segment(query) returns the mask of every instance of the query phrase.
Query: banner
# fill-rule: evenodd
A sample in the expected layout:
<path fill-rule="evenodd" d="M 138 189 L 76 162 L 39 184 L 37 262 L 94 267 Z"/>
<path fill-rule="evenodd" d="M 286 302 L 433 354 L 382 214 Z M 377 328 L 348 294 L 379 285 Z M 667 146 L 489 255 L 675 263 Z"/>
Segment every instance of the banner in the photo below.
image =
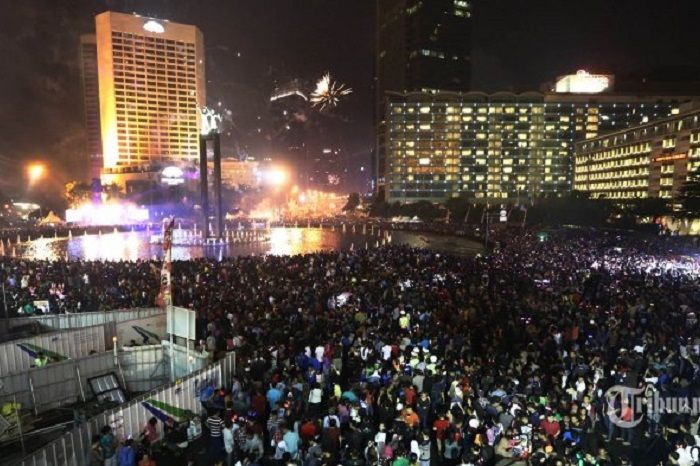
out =
<path fill-rule="evenodd" d="M 163 309 L 172 306 L 172 292 L 171 283 L 172 261 L 172 238 L 174 226 L 174 217 L 172 217 L 166 227 L 163 236 L 163 250 L 164 254 L 163 261 L 163 266 L 161 271 L 160 290 L 156 304 Z"/>
<path fill-rule="evenodd" d="M 166 339 L 166 314 L 161 314 L 156 316 L 135 320 L 118 323 L 116 329 L 118 341 L 120 346 L 160 345 L 162 340 Z"/>

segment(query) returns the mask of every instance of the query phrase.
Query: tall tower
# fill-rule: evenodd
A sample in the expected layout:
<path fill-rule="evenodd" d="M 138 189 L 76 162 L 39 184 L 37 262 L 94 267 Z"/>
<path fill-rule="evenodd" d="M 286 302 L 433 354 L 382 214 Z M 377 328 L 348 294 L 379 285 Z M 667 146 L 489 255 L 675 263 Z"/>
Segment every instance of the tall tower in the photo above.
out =
<path fill-rule="evenodd" d="M 471 28 L 472 6 L 471 0 L 377 0 L 376 96 L 375 125 L 377 132 L 377 185 L 381 192 L 385 182 L 386 159 L 385 146 L 386 92 L 437 91 L 469 91 L 471 75 Z"/>
<path fill-rule="evenodd" d="M 90 179 L 98 177 L 102 166 L 102 150 L 100 120 L 100 113 L 96 38 L 94 34 L 85 34 L 80 36 L 79 60 L 81 68 L 81 79 L 83 94 L 84 118 L 87 140 L 87 159 L 88 175 Z"/>
<path fill-rule="evenodd" d="M 202 33 L 194 26 L 121 13 L 106 12 L 96 16 L 97 57 L 99 69 L 99 94 L 104 170 L 178 163 L 194 163 L 199 159 L 200 108 L 205 106 L 204 46 Z"/>

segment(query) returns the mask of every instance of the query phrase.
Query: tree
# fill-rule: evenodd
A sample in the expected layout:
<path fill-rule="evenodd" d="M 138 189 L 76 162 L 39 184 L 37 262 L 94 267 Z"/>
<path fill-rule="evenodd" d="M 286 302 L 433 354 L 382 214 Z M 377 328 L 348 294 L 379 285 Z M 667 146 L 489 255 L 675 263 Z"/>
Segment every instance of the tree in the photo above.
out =
<path fill-rule="evenodd" d="M 527 218 L 528 224 L 561 225 L 600 226 L 606 225 L 612 212 L 612 205 L 608 199 L 591 199 L 584 193 L 574 191 L 568 197 L 554 197 L 538 199 L 533 206 L 529 209 Z"/>
<path fill-rule="evenodd" d="M 470 211 L 470 217 L 472 213 L 470 210 L 470 204 L 467 198 L 461 197 L 456 197 L 448 199 L 444 203 L 444 208 L 448 210 L 450 214 L 450 223 L 463 223 L 465 219 L 467 212 Z"/>
<path fill-rule="evenodd" d="M 346 212 L 351 212 L 355 210 L 360 204 L 360 197 L 359 193 L 355 192 L 348 194 L 348 199 L 345 205 L 342 210 Z"/>
<path fill-rule="evenodd" d="M 686 218 L 700 218 L 700 169 L 696 169 L 693 173 L 689 174 L 687 180 L 681 187 L 678 198 L 681 204 L 679 215 Z"/>
<path fill-rule="evenodd" d="M 671 211 L 668 201 L 662 198 L 638 198 L 640 199 L 635 199 L 629 203 L 629 209 L 636 217 L 655 217 L 669 214 Z"/>
<path fill-rule="evenodd" d="M 368 214 L 371 217 L 375 217 L 386 218 L 389 213 L 389 204 L 381 198 L 376 197 L 370 206 Z"/>
<path fill-rule="evenodd" d="M 73 181 L 65 184 L 65 188 L 64 195 L 69 207 L 73 208 L 91 200 L 92 190 L 89 184 Z"/>

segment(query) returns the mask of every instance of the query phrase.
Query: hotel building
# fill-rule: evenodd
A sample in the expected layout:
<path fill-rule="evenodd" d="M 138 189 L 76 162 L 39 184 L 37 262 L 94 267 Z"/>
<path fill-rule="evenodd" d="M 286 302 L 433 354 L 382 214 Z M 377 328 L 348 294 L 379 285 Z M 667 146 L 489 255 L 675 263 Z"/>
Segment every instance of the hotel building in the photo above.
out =
<path fill-rule="evenodd" d="M 86 133 L 88 162 L 88 179 L 99 177 L 102 166 L 102 152 L 98 79 L 97 53 L 96 38 L 94 34 L 85 34 L 80 36 L 79 58 L 81 75 L 81 81 L 83 94 L 84 120 Z"/>
<path fill-rule="evenodd" d="M 386 201 L 415 202 L 421 200 L 440 202 L 463 194 L 478 202 L 516 202 L 522 199 L 564 194 L 572 190 L 574 142 L 578 140 L 594 138 L 603 133 L 676 114 L 680 104 L 690 98 L 674 96 L 642 96 L 615 94 L 529 93 L 516 94 L 507 92 L 495 93 L 416 92 L 412 93 L 387 93 L 385 144 L 378 151 L 386 156 L 384 170 L 378 174 L 386 182 L 385 197 Z"/>
<path fill-rule="evenodd" d="M 386 144 L 386 92 L 447 91 L 465 92 L 470 89 L 471 73 L 471 35 L 473 6 L 471 0 L 381 0 L 376 2 L 376 70 L 375 93 L 376 160 L 373 166 L 373 175 L 381 191 L 385 188 L 386 153 L 382 151 Z"/>
<path fill-rule="evenodd" d="M 199 159 L 200 109 L 205 104 L 204 47 L 202 34 L 196 27 L 129 14 L 106 12 L 96 16 L 97 61 L 99 69 L 99 93 L 103 166 L 103 175 L 139 170 L 154 166 L 195 162 Z"/>
<path fill-rule="evenodd" d="M 617 131 L 577 143 L 575 147 L 574 189 L 589 193 L 592 198 L 605 198 L 622 201 L 638 198 L 674 198 L 687 178 L 689 172 L 700 169 L 700 106 L 696 104 L 690 104 L 682 107 L 680 113 L 671 117 Z"/>

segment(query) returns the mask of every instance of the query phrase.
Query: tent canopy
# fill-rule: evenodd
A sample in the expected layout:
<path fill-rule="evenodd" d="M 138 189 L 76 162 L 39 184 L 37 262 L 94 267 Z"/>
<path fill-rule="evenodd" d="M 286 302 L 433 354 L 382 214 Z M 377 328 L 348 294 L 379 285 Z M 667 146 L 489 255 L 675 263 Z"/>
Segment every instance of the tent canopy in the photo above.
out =
<path fill-rule="evenodd" d="M 39 223 L 40 226 L 47 225 L 61 225 L 65 223 L 65 222 L 52 211 L 49 211 L 49 212 L 46 217 L 40 220 Z"/>

